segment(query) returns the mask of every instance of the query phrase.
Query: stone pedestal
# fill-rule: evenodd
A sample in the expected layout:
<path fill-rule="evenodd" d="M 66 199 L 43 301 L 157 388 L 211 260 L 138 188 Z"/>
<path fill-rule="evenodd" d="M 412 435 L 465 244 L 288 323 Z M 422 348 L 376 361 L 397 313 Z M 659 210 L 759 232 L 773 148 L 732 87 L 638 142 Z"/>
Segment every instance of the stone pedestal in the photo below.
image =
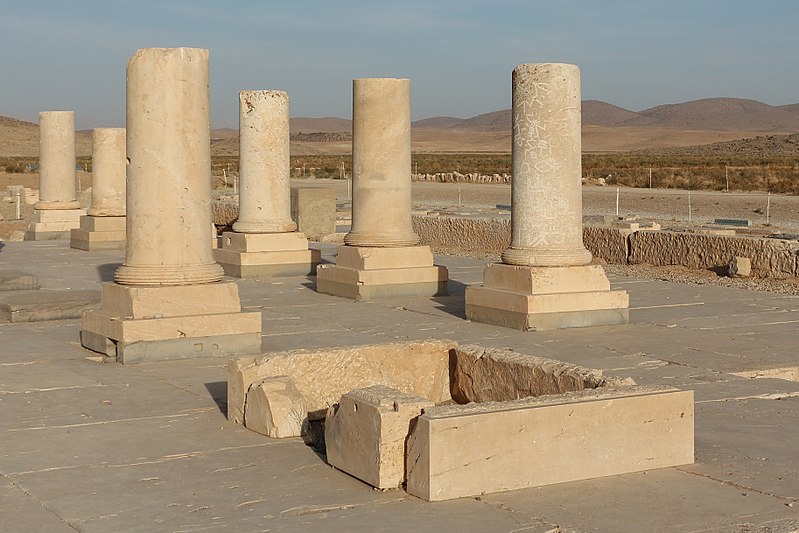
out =
<path fill-rule="evenodd" d="M 224 271 L 213 260 L 208 230 L 211 225 L 208 57 L 208 50 L 188 48 L 139 50 L 129 61 L 127 69 L 127 148 L 128 166 L 126 258 L 115 274 L 115 283 L 104 283 L 100 310 L 85 313 L 82 320 L 81 343 L 87 348 L 114 357 L 123 363 L 180 358 L 260 352 L 261 317 L 259 312 L 242 312 L 236 283 L 220 283 Z"/>
<path fill-rule="evenodd" d="M 24 240 L 45 240 L 69 238 L 71 229 L 78 227 L 80 216 L 84 214 L 77 199 L 74 111 L 51 111 L 39 113 L 40 124 L 39 129 L 39 201 L 34 205 L 35 217 L 25 233 Z"/>
<path fill-rule="evenodd" d="M 513 73 L 513 166 L 511 244 L 502 254 L 502 264 L 487 265 L 482 287 L 468 287 L 466 291 L 466 316 L 470 320 L 527 330 L 534 330 L 628 323 L 628 294 L 624 291 L 613 291 L 601 267 L 588 265 L 593 258 L 582 242 L 580 75 L 577 66 L 564 64 L 530 64 L 517 67 Z"/>
<path fill-rule="evenodd" d="M 92 151 L 92 182 L 91 205 L 86 214 L 80 221 L 80 227 L 71 231 L 71 248 L 89 251 L 125 248 L 126 232 L 126 133 L 124 128 L 95 128 L 92 135 L 93 146 Z"/>
<path fill-rule="evenodd" d="M 240 175 L 239 216 L 231 231 L 223 235 L 221 248 L 214 250 L 214 257 L 228 275 L 243 278 L 260 278 L 280 276 L 313 275 L 321 259 L 321 251 L 309 249 L 305 235 L 297 231 L 297 224 L 291 219 L 289 108 L 288 94 L 281 91 L 241 91 L 240 96 Z"/>
<path fill-rule="evenodd" d="M 317 271 L 317 291 L 355 299 L 369 299 L 399 296 L 423 296 L 446 295 L 448 274 L 445 267 L 433 265 L 432 254 L 428 246 L 418 246 L 419 238 L 413 229 L 411 219 L 410 93 L 410 82 L 406 79 L 356 79 L 353 83 L 353 203 L 351 231 L 345 236 L 345 245 L 339 247 L 336 265 L 320 265 Z"/>

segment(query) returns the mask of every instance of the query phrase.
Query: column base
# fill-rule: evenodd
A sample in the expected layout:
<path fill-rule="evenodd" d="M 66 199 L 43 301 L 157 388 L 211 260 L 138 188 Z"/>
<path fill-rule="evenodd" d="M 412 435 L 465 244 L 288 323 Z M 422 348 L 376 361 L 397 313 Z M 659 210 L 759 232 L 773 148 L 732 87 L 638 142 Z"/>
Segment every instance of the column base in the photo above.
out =
<path fill-rule="evenodd" d="M 70 238 L 71 229 L 80 228 L 80 218 L 85 215 L 85 209 L 48 209 L 46 210 L 35 210 L 33 221 L 28 227 L 24 236 L 24 240 L 29 241 L 33 241 L 66 239 Z"/>
<path fill-rule="evenodd" d="M 241 312 L 237 285 L 233 281 L 198 285 L 151 287 L 126 286 L 114 283 L 103 283 L 102 288 L 101 308 L 96 311 L 87 311 L 82 316 L 81 343 L 84 347 L 124 364 L 201 357 L 261 353 L 261 312 Z"/>
<path fill-rule="evenodd" d="M 300 276 L 315 275 L 317 267 L 321 261 L 321 250 L 308 249 L 308 242 L 304 234 L 300 232 L 265 234 L 253 234 L 225 232 L 221 240 L 221 247 L 213 251 L 215 261 L 221 265 L 226 275 L 239 278 L 254 279 L 287 276 Z"/>
<path fill-rule="evenodd" d="M 71 231 L 70 248 L 88 251 L 126 249 L 126 216 L 95 216 L 87 215 L 80 218 L 80 227 Z"/>
<path fill-rule="evenodd" d="M 429 246 L 415 246 L 390 248 L 361 247 L 346 245 L 338 247 L 338 255 L 336 265 L 320 265 L 317 270 L 317 292 L 358 300 L 370 300 L 399 297 L 438 296 L 447 295 L 448 272 L 445 267 L 433 264 L 433 256 Z"/>
<path fill-rule="evenodd" d="M 466 292 L 466 317 L 471 321 L 530 331 L 596 326 L 618 325 L 629 323 L 629 298 L 626 291 L 612 290 L 602 268 L 596 265 L 568 267 L 529 267 L 500 264 L 488 264 L 484 272 L 484 282 L 482 287 L 467 287 Z"/>

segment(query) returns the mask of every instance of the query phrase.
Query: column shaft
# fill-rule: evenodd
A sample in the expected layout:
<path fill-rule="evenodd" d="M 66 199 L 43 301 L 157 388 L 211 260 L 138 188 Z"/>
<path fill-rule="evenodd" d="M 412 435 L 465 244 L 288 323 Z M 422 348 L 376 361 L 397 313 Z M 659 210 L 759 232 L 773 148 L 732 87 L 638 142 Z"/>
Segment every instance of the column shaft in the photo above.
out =
<path fill-rule="evenodd" d="M 573 64 L 522 64 L 513 70 L 512 223 L 512 235 L 510 247 L 502 253 L 502 262 L 514 265 L 543 266 L 572 266 L 589 264 L 592 256 L 582 243 L 581 136 L 581 123 L 580 76 L 578 67 Z"/>
<path fill-rule="evenodd" d="M 81 206 L 77 200 L 76 175 L 75 130 L 74 111 L 50 111 L 39 113 L 39 163 L 40 201 L 35 204 L 35 209 L 77 209 Z"/>
<path fill-rule="evenodd" d="M 125 216 L 126 210 L 126 130 L 122 128 L 95 128 L 92 133 L 92 183 L 91 206 L 86 213 L 90 216 Z"/>
<path fill-rule="evenodd" d="M 242 233 L 278 233 L 295 231 L 298 227 L 291 218 L 289 106 L 288 94 L 281 91 L 241 91 L 240 96 L 240 173 L 239 214 L 237 222 L 233 226 L 233 230 Z"/>
<path fill-rule="evenodd" d="M 352 229 L 345 237 L 345 244 L 357 246 L 388 247 L 412 246 L 419 243 L 419 239 L 412 227 L 411 212 L 410 93 L 410 81 L 406 79 L 367 79 L 353 79 L 353 178 Z"/>
<path fill-rule="evenodd" d="M 208 50 L 193 48 L 155 49 L 138 49 L 127 65 L 127 152 L 128 162 L 127 203 L 127 241 L 125 263 L 117 270 L 115 278 L 118 283 L 132 285 L 184 285 L 219 281 L 223 274 L 221 267 L 214 262 L 208 230 L 211 224 L 210 195 L 209 88 Z"/>

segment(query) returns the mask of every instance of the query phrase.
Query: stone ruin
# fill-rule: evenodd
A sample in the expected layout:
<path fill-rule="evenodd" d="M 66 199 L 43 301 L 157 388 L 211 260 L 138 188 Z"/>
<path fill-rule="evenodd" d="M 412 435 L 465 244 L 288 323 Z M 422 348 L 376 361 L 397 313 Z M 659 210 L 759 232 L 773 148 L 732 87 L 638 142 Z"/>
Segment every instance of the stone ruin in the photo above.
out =
<path fill-rule="evenodd" d="M 314 424 L 324 423 L 324 442 L 328 463 L 380 489 L 403 487 L 411 494 L 428 502 L 692 463 L 694 426 L 693 392 L 666 387 L 637 386 L 632 380 L 603 376 L 601 372 L 550 359 L 449 341 L 429 341 L 341 348 L 317 351 L 300 350 L 231 359 L 228 365 L 227 419 L 274 438 L 309 436 Z"/>

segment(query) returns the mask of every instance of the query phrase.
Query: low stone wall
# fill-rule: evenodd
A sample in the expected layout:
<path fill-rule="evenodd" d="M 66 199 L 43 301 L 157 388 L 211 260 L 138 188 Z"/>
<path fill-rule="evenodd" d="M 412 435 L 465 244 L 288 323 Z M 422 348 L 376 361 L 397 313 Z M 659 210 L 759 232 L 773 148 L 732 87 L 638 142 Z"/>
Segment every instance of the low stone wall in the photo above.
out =
<path fill-rule="evenodd" d="M 744 236 L 722 236 L 691 233 L 646 230 L 642 231 L 632 231 L 628 229 L 586 226 L 583 231 L 584 246 L 598 259 L 613 264 L 648 264 L 656 266 L 679 265 L 695 269 L 725 268 L 735 256 L 751 258 L 752 277 L 785 278 L 799 276 L 799 242 Z M 413 225 L 423 244 L 428 244 L 437 252 L 465 251 L 498 254 L 507 247 L 510 241 L 511 228 L 509 220 L 415 215 L 413 219 Z"/>
<path fill-rule="evenodd" d="M 212 215 L 212 223 L 219 226 L 231 226 L 238 219 L 239 207 L 237 202 L 219 201 L 211 201 Z"/>
<path fill-rule="evenodd" d="M 507 174 L 500 174 L 484 175 L 477 173 L 469 173 L 452 172 L 448 173 L 420 174 L 412 174 L 412 181 L 434 182 L 445 183 L 475 183 L 504 184 L 512 182 L 511 176 Z"/>

